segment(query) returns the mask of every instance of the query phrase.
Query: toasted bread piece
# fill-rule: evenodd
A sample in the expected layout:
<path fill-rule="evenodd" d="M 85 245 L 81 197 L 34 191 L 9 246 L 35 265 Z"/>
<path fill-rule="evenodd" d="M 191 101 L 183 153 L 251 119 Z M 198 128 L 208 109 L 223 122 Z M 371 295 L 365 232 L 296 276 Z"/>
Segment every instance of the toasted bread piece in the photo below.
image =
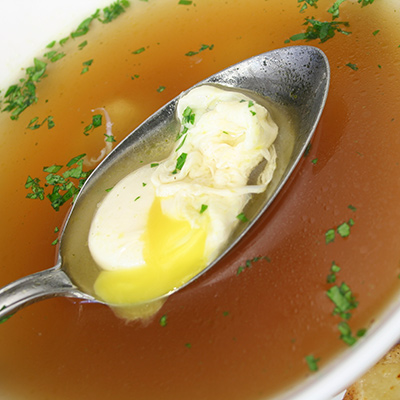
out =
<path fill-rule="evenodd" d="M 382 359 L 362 377 L 348 389 L 343 400 L 400 400 L 400 344 L 396 346 Z"/>

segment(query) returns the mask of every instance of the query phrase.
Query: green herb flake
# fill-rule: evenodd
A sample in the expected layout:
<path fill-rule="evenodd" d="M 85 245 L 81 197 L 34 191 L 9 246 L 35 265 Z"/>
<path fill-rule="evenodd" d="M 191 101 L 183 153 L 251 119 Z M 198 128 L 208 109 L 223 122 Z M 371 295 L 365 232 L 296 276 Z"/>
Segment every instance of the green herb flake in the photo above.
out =
<path fill-rule="evenodd" d="M 378 30 L 375 30 L 372 34 L 375 36 L 380 32 L 379 28 Z"/>
<path fill-rule="evenodd" d="M 52 129 L 55 125 L 54 121 L 54 117 L 52 116 L 48 116 L 47 119 L 48 129 Z"/>
<path fill-rule="evenodd" d="M 212 45 L 210 45 L 202 44 L 199 50 L 197 51 L 190 51 L 186 53 L 185 52 L 185 56 L 193 56 L 198 54 L 203 51 L 207 49 L 212 50 L 214 47 L 213 43 Z"/>
<path fill-rule="evenodd" d="M 224 317 L 229 316 L 229 311 L 223 311 L 223 316 L 226 316 Z"/>
<path fill-rule="evenodd" d="M 342 339 L 347 345 L 351 346 L 354 345 L 357 341 L 357 340 L 352 334 L 352 332 L 350 327 L 347 322 L 343 321 L 339 323 L 338 327 L 340 334 L 341 332 L 340 339 Z"/>
<path fill-rule="evenodd" d="M 336 33 L 341 33 L 347 35 L 352 33 L 342 29 L 342 27 L 348 27 L 350 23 L 346 22 L 332 21 L 331 22 L 325 21 L 325 22 L 317 20 L 313 17 L 311 18 L 306 18 L 305 21 L 306 21 L 303 25 L 307 26 L 306 30 L 305 32 L 294 35 L 289 38 L 290 41 L 295 41 L 302 40 L 309 41 L 319 39 L 321 44 L 334 37 Z"/>
<path fill-rule="evenodd" d="M 318 160 L 318 158 L 314 158 L 316 159 L 311 160 L 311 163 L 315 165 L 317 164 Z"/>
<path fill-rule="evenodd" d="M 193 1 L 191 0 L 179 0 L 179 3 L 177 4 L 182 5 L 191 5 Z"/>
<path fill-rule="evenodd" d="M 185 343 L 185 347 L 189 349 L 192 347 L 191 343 Z"/>
<path fill-rule="evenodd" d="M 106 136 L 105 142 L 112 142 L 110 143 L 116 142 L 115 137 L 112 135 L 104 134 L 105 138 Z"/>
<path fill-rule="evenodd" d="M 79 50 L 81 50 L 85 47 L 86 47 L 88 43 L 86 39 L 85 41 L 81 42 L 78 46 Z"/>
<path fill-rule="evenodd" d="M 138 196 L 133 200 L 136 201 L 139 199 L 140 199 L 141 196 Z"/>
<path fill-rule="evenodd" d="M 112 191 L 113 187 L 112 187 L 105 189 L 106 192 L 108 192 Z"/>
<path fill-rule="evenodd" d="M 335 238 L 335 230 L 333 229 L 329 229 L 325 234 L 325 243 L 328 244 L 332 242 L 334 242 Z"/>
<path fill-rule="evenodd" d="M 132 54 L 139 54 L 145 51 L 145 47 L 142 47 L 132 52 Z"/>
<path fill-rule="evenodd" d="M 70 37 L 68 37 L 70 36 L 66 37 L 60 40 L 59 43 L 62 47 L 67 41 L 68 41 Z"/>
<path fill-rule="evenodd" d="M 160 326 L 164 327 L 167 326 L 167 316 L 166 314 L 164 315 L 160 318 L 159 324 L 160 322 Z"/>
<path fill-rule="evenodd" d="M 305 358 L 307 364 L 310 371 L 314 372 L 318 371 L 318 363 L 320 360 L 320 358 L 316 358 L 312 355 L 307 355 Z"/>
<path fill-rule="evenodd" d="M 99 17 L 98 19 L 101 23 L 106 24 L 104 23 L 109 23 L 115 19 L 120 15 L 125 12 L 125 8 L 127 8 L 130 4 L 128 0 L 117 0 L 109 6 L 104 8 L 103 11 L 103 17 Z"/>
<path fill-rule="evenodd" d="M 331 265 L 330 273 L 327 277 L 327 283 L 335 283 L 336 281 L 337 276 L 336 276 L 339 271 L 340 271 L 340 267 L 333 261 Z"/>
<path fill-rule="evenodd" d="M 98 127 L 102 125 L 102 116 L 101 114 L 97 114 L 92 116 L 92 123 L 94 128 Z"/>
<path fill-rule="evenodd" d="M 248 220 L 244 213 L 243 212 L 239 214 L 235 217 L 238 219 L 243 222 L 247 222 Z"/>
<path fill-rule="evenodd" d="M 339 18 L 339 8 L 342 3 L 346 1 L 347 0 L 336 0 L 334 4 L 328 9 L 328 12 L 332 14 L 332 18 L 333 20 Z"/>
<path fill-rule="evenodd" d="M 369 5 L 370 5 L 375 1 L 373 0 L 358 0 L 358 3 L 361 4 L 362 7 Z"/>
<path fill-rule="evenodd" d="M 57 245 L 59 241 L 58 237 L 57 239 L 56 239 L 50 244 L 53 245 Z"/>
<path fill-rule="evenodd" d="M 50 188 L 52 185 L 52 191 L 45 196 L 49 199 L 54 210 L 59 211 L 59 208 L 70 199 L 74 200 L 86 180 L 92 171 L 83 171 L 83 158 L 86 154 L 82 154 L 70 160 L 66 165 L 68 169 L 64 173 L 60 173 L 62 166 L 56 164 L 48 167 L 44 167 L 43 171 L 47 173 L 45 187 L 40 186 L 38 177 L 34 179 L 29 176 L 25 184 L 25 188 L 31 190 L 31 193 L 28 193 L 26 197 L 30 199 L 38 199 L 43 200 L 45 188 Z"/>
<path fill-rule="evenodd" d="M 89 71 L 89 68 L 92 64 L 93 63 L 93 59 L 89 59 L 91 60 L 88 60 L 82 63 L 82 64 L 84 67 L 81 72 L 81 74 L 83 74 Z"/>
<path fill-rule="evenodd" d="M 365 336 L 366 332 L 367 334 L 367 329 L 365 328 L 361 328 L 363 329 L 359 329 L 356 334 L 356 336 L 360 338 L 364 336 Z"/>
<path fill-rule="evenodd" d="M 150 166 L 152 168 L 156 167 L 160 164 L 158 163 L 151 163 Z"/>
<path fill-rule="evenodd" d="M 255 116 L 256 114 L 256 112 L 252 110 L 250 110 L 250 114 L 251 112 L 252 116 Z"/>
<path fill-rule="evenodd" d="M 147 184 L 148 183 L 142 182 L 142 187 L 145 187 Z"/>
<path fill-rule="evenodd" d="M 135 74 L 132 76 L 131 77 L 132 80 L 136 79 L 140 77 L 138 74 Z"/>
<path fill-rule="evenodd" d="M 192 109 L 189 106 L 184 109 L 182 116 L 182 124 L 187 124 L 189 123 L 193 125 L 195 120 L 195 114 L 194 114 Z"/>
<path fill-rule="evenodd" d="M 54 228 L 54 233 L 55 233 L 59 232 L 59 228 L 57 227 Z"/>
<path fill-rule="evenodd" d="M 348 207 L 350 210 L 355 212 L 356 211 L 356 207 L 354 207 L 354 206 L 350 204 L 349 206 L 348 204 Z"/>
<path fill-rule="evenodd" d="M 157 88 L 157 92 L 161 93 L 162 92 L 167 88 L 164 86 L 160 86 Z"/>
<path fill-rule="evenodd" d="M 54 39 L 53 41 L 49 43 L 46 47 L 46 48 L 50 48 L 55 47 L 53 46 L 57 43 L 56 42 Z"/>
<path fill-rule="evenodd" d="M 349 236 L 350 234 L 350 225 L 346 222 L 342 223 L 344 224 L 339 225 L 337 229 L 337 233 L 342 237 L 344 238 Z"/>
<path fill-rule="evenodd" d="M 201 214 L 205 212 L 207 210 L 208 206 L 209 205 L 203 204 L 201 205 L 200 214 Z"/>
<path fill-rule="evenodd" d="M 172 174 L 176 174 L 178 171 L 182 169 L 186 161 L 187 155 L 187 153 L 181 153 L 177 160 L 175 169 L 172 173 Z"/>
<path fill-rule="evenodd" d="M 339 286 L 334 286 L 327 290 L 326 294 L 330 300 L 334 303 L 335 307 L 332 315 L 340 315 L 341 318 L 346 320 L 350 318 L 350 314 L 349 311 L 358 307 L 358 303 L 355 299 L 349 286 L 343 283 Z"/>
<path fill-rule="evenodd" d="M 316 8 L 318 8 L 317 5 L 318 0 L 298 0 L 299 6 L 300 7 L 301 5 L 300 12 L 301 13 L 303 13 L 308 7 L 309 6 Z M 302 3 L 304 4 L 301 4 Z"/>
<path fill-rule="evenodd" d="M 358 70 L 358 66 L 356 64 L 348 63 L 345 65 L 347 66 L 353 70 L 356 71 Z"/>
<path fill-rule="evenodd" d="M 1 318 L 0 319 L 0 324 L 4 323 L 5 322 L 13 316 L 15 314 L 10 314 L 12 315 L 5 316 Z M 7 308 L 5 307 L 7 306 L 3 306 L 1 309 L 1 311 Z"/>

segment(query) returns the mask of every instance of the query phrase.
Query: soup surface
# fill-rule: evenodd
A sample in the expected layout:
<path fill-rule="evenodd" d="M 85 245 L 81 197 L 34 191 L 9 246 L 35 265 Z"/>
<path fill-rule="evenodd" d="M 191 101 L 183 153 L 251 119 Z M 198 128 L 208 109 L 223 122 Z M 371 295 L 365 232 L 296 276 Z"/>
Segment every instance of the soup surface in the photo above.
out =
<path fill-rule="evenodd" d="M 314 373 L 315 362 L 321 371 L 333 356 L 346 349 L 359 330 L 370 327 L 382 308 L 398 293 L 400 266 L 399 151 L 400 9 L 389 2 L 376 2 L 365 7 L 351 1 L 341 4 L 339 21 L 349 21 L 350 27 L 339 26 L 352 34 L 338 33 L 324 43 L 310 42 L 324 50 L 330 60 L 332 76 L 329 97 L 313 142 L 284 191 L 246 237 L 228 256 L 194 283 L 169 298 L 160 311 L 149 321 L 128 323 L 116 317 L 108 307 L 64 299 L 53 299 L 25 308 L 0 326 L 0 337 L 3 344 L 0 365 L 0 384 L 5 396 L 27 399 L 227 399 L 260 399 L 272 396 Z M 38 102 L 23 112 L 17 121 L 11 121 L 7 112 L 1 113 L 1 183 L 2 187 L 1 262 L 0 285 L 54 265 L 55 240 L 69 207 L 67 203 L 55 211 L 48 200 L 27 199 L 25 185 L 28 176 L 45 181 L 44 167 L 56 164 L 65 166 L 70 159 L 83 153 L 96 159 L 104 146 L 105 116 L 102 125 L 84 133 L 98 107 L 106 110 L 112 121 L 112 135 L 118 141 L 169 100 L 202 79 L 245 58 L 286 45 L 285 40 L 304 30 L 304 17 L 312 16 L 321 21 L 332 21 L 327 9 L 332 3 L 320 0 L 317 9 L 310 7 L 301 14 L 296 1 L 227 0 L 223 2 L 204 0 L 186 5 L 174 0 L 133 1 L 127 12 L 110 24 L 93 23 L 88 34 L 68 41 L 61 49 L 68 55 L 47 66 L 47 76 L 37 86 Z M 349 300 L 350 307 L 332 316 L 335 305 L 326 293 L 334 287 Z M 34 130 L 26 128 L 35 116 L 40 122 L 52 115 L 55 126 L 49 129 L 47 123 Z M 354 299 L 344 290 L 343 281 L 350 289 Z M 347 323 L 352 335 L 344 331 Z"/>

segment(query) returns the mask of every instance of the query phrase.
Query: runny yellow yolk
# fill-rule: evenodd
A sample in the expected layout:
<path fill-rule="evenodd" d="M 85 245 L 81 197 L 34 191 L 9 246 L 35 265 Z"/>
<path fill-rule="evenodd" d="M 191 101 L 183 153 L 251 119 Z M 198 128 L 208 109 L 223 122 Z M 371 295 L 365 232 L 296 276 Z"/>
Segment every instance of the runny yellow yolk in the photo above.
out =
<path fill-rule="evenodd" d="M 151 301 L 186 283 L 206 266 L 205 245 L 207 234 L 207 215 L 201 216 L 201 226 L 193 229 L 188 221 L 175 219 L 165 215 L 162 211 L 160 198 L 156 197 L 150 209 L 146 231 L 143 235 L 143 240 L 145 244 L 143 253 L 145 265 L 126 270 L 110 271 L 101 271 L 95 283 L 94 288 L 97 295 L 106 302 L 110 304 L 121 305 L 137 304 Z"/>

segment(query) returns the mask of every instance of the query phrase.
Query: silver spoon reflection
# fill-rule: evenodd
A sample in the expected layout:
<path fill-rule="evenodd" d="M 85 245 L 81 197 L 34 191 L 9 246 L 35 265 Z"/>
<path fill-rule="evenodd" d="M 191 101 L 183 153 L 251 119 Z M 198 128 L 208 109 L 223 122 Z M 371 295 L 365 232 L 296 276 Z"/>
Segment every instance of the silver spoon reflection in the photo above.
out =
<path fill-rule="evenodd" d="M 231 237 L 222 254 L 188 282 L 161 297 L 166 297 L 192 282 L 218 262 L 228 252 L 235 246 L 272 202 L 291 174 L 304 153 L 319 120 L 327 97 L 330 75 L 328 60 L 321 50 L 308 46 L 295 46 L 276 50 L 253 57 L 228 68 L 210 77 L 196 85 L 213 84 L 242 91 L 256 99 L 261 104 L 267 104 L 272 113 L 276 108 L 284 111 L 280 114 L 276 111 L 274 117 L 280 130 L 275 146 L 278 156 L 278 165 L 273 178 L 265 192 L 254 196 L 246 207 L 246 212 L 249 222 L 239 225 Z M 77 256 L 72 250 L 86 245 L 88 230 L 82 227 L 89 226 L 97 206 L 108 187 L 111 187 L 128 173 L 138 167 L 138 160 L 154 160 L 154 155 L 160 153 L 165 154 L 165 148 L 169 138 L 175 135 L 179 128 L 175 113 L 178 96 L 155 113 L 123 140 L 91 174 L 76 199 L 60 237 L 60 245 L 57 264 L 52 268 L 27 276 L 0 289 L 0 319 L 9 316 L 25 306 L 43 299 L 60 296 L 82 299 L 102 303 L 93 293 L 90 283 L 96 273 L 88 264 L 84 256 Z M 76 276 L 77 269 L 82 276 Z"/>

